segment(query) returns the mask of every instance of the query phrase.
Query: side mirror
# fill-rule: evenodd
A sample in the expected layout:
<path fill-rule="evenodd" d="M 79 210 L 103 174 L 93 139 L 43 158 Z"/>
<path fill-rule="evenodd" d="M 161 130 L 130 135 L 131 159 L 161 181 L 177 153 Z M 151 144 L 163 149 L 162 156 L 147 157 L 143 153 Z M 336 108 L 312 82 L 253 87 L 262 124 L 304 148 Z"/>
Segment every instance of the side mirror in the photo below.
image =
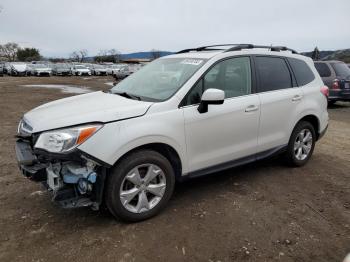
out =
<path fill-rule="evenodd" d="M 204 113 L 208 112 L 208 105 L 211 104 L 216 105 L 223 104 L 224 102 L 225 97 L 225 93 L 223 90 L 215 89 L 207 89 L 203 94 L 201 98 L 201 101 L 198 107 L 199 114 L 200 113 Z"/>

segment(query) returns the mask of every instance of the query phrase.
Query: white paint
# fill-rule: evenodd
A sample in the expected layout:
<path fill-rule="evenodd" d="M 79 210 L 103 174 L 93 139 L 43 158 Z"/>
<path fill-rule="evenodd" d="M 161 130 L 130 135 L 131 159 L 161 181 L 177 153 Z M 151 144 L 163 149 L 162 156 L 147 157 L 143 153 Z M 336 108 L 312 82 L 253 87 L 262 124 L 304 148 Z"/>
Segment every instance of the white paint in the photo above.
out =
<path fill-rule="evenodd" d="M 67 93 L 82 94 L 92 92 L 92 90 L 91 90 L 86 87 L 82 87 L 66 85 L 56 85 L 52 84 L 44 85 L 37 84 L 39 85 L 22 85 L 20 86 L 27 87 L 41 88 L 56 89 L 60 89 L 62 93 Z"/>

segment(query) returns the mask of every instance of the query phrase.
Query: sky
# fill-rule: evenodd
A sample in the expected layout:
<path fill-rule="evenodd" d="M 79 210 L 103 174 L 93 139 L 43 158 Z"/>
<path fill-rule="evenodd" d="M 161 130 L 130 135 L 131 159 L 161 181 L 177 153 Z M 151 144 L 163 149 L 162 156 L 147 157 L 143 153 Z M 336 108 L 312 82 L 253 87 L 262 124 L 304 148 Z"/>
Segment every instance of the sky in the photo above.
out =
<path fill-rule="evenodd" d="M 114 48 L 123 53 L 154 50 L 176 51 L 187 48 L 213 44 L 234 43 L 248 43 L 268 45 L 284 45 L 299 51 L 311 51 L 316 45 L 321 50 L 332 50 L 350 48 L 350 0 L 245 0 L 130 0 L 126 1 L 116 0 L 0 0 L 0 45 L 9 42 L 16 42 L 25 47 L 34 47 L 39 49 L 42 55 L 49 57 L 67 57 L 74 51 L 84 49 L 88 50 L 88 55 L 95 55 L 101 50 Z"/>

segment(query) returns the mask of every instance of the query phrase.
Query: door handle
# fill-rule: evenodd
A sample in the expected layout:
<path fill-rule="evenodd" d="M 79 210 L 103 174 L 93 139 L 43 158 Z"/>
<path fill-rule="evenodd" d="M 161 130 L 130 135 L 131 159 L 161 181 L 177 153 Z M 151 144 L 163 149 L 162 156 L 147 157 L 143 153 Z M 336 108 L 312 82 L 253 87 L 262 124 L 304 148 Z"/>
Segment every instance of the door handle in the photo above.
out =
<path fill-rule="evenodd" d="M 299 101 L 304 97 L 301 95 L 295 95 L 292 99 L 292 101 Z"/>
<path fill-rule="evenodd" d="M 250 112 L 257 111 L 258 110 L 258 106 L 254 105 L 252 105 L 248 106 L 245 110 L 245 112 Z"/>

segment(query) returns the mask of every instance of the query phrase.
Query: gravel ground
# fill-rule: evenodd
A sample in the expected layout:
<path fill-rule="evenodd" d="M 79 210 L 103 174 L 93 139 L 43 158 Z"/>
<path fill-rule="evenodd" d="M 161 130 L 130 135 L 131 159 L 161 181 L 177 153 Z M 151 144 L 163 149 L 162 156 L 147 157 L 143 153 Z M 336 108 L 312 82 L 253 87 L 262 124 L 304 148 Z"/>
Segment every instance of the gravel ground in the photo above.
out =
<path fill-rule="evenodd" d="M 262 161 L 189 181 L 176 186 L 175 193 L 166 210 L 153 219 L 135 224 L 124 224 L 115 220 L 106 212 L 95 212 L 88 209 L 66 210 L 61 209 L 52 204 L 47 194 L 40 185 L 29 181 L 22 176 L 17 167 L 14 150 L 15 135 L 18 122 L 23 113 L 43 103 L 76 94 L 66 93 L 62 89 L 27 86 L 22 85 L 69 85 L 86 87 L 90 90 L 105 90 L 111 87 L 108 83 L 114 81 L 109 77 L 91 78 L 65 77 L 36 78 L 32 77 L 1 77 L 0 82 L 0 112 L 1 116 L 0 147 L 0 261 L 61 261 L 65 259 L 72 261 L 298 261 L 341 261 L 350 250 L 350 103 L 340 103 L 329 109 L 330 117 L 330 127 L 324 138 L 317 143 L 313 157 L 305 167 L 294 169 L 285 167 L 278 158 Z"/>

